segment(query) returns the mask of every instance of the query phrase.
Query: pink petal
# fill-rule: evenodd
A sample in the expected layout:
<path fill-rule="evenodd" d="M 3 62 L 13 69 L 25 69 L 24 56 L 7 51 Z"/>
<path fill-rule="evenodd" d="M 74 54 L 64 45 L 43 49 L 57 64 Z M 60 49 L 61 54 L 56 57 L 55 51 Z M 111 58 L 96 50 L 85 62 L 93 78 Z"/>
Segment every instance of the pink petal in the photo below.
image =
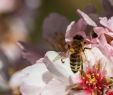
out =
<path fill-rule="evenodd" d="M 111 58 L 113 55 L 113 47 L 108 44 L 104 43 L 102 44 L 100 41 L 99 47 L 103 54 L 109 58 Z"/>
<path fill-rule="evenodd" d="M 113 33 L 108 30 L 107 28 L 101 27 L 95 27 L 94 30 L 95 34 L 96 32 L 99 37 L 101 34 L 105 34 L 109 36 L 113 37 Z"/>
<path fill-rule="evenodd" d="M 109 44 L 108 44 L 104 34 L 102 34 L 99 39 L 99 47 L 101 51 L 107 58 L 111 58 L 113 55 L 113 47 Z"/>
<path fill-rule="evenodd" d="M 0 0 L 0 13 L 5 12 L 11 12 L 15 9 L 16 1 L 14 0 Z"/>
<path fill-rule="evenodd" d="M 109 25 L 108 23 L 110 29 L 111 29 L 113 33 L 113 15 L 108 21 Z"/>
<path fill-rule="evenodd" d="M 101 24 L 105 27 L 109 29 L 109 30 L 113 32 L 113 17 L 111 17 L 108 21 L 107 17 L 102 17 L 104 18 L 100 18 L 100 24 Z"/>
<path fill-rule="evenodd" d="M 72 33 L 74 32 L 70 33 L 72 28 L 73 28 L 76 23 L 74 21 L 72 22 L 71 22 L 67 28 L 65 36 L 65 40 L 66 42 L 71 41 L 72 41 L 73 37 Z M 73 31 L 75 32 L 74 29 Z"/>
<path fill-rule="evenodd" d="M 110 45 L 113 47 L 113 41 L 111 41 Z"/>
<path fill-rule="evenodd" d="M 100 19 L 100 24 L 101 24 L 106 27 L 108 27 L 108 21 L 107 17 L 102 17 L 98 18 Z"/>
<path fill-rule="evenodd" d="M 95 22 L 86 14 L 80 10 L 78 9 L 77 11 L 83 18 L 88 25 L 96 27 L 97 26 Z"/>
<path fill-rule="evenodd" d="M 85 33 L 84 32 L 85 29 L 87 25 L 86 24 L 83 19 L 81 19 L 77 21 L 79 22 L 75 23 L 75 21 L 71 22 L 71 23 L 67 28 L 65 36 L 65 41 L 67 42 L 72 41 L 74 36 L 77 35 L 83 35 L 81 36 L 86 37 Z"/>

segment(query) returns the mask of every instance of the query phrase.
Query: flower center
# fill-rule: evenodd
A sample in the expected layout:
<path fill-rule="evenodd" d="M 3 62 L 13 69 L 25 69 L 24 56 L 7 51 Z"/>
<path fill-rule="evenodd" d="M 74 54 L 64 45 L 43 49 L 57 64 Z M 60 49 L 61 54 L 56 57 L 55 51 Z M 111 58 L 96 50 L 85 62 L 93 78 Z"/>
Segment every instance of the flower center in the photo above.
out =
<path fill-rule="evenodd" d="M 97 82 L 95 77 L 94 74 L 90 75 L 89 73 L 87 76 L 88 80 L 88 84 L 94 84 L 95 86 L 96 82 Z"/>

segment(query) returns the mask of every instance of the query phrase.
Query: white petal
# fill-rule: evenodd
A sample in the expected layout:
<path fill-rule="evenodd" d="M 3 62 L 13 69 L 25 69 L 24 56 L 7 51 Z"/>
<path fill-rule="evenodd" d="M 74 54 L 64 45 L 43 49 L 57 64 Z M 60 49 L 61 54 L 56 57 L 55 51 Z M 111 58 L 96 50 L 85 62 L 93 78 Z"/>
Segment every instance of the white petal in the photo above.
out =
<path fill-rule="evenodd" d="M 22 94 L 24 95 L 28 95 L 27 93 L 28 93 L 28 90 L 30 94 L 29 95 L 36 95 L 38 94 L 33 94 L 36 92 L 34 91 L 39 91 L 39 89 L 43 89 L 41 88 L 45 87 L 46 83 L 43 79 L 43 75 L 48 72 L 47 68 L 46 68 L 45 64 L 42 63 L 43 59 L 41 59 L 37 61 L 37 63 L 24 69 L 18 73 L 13 76 L 10 82 L 10 86 L 13 87 L 18 87 L 16 86 L 21 87 Z M 49 75 L 48 77 L 50 77 Z M 49 79 L 48 81 L 50 81 Z"/>
<path fill-rule="evenodd" d="M 10 89 L 11 88 L 18 88 L 20 85 L 23 79 L 22 77 L 24 76 L 24 73 L 21 73 L 21 71 L 19 71 L 15 73 L 11 78 L 9 82 Z"/>
<path fill-rule="evenodd" d="M 23 84 L 20 89 L 22 93 L 22 95 L 40 95 L 42 89 L 41 88 L 37 86 L 33 86 L 28 84 Z"/>
<path fill-rule="evenodd" d="M 86 60 L 88 61 L 88 65 L 86 62 L 86 66 L 84 63 L 84 67 L 86 71 L 87 66 L 91 66 L 92 67 L 93 66 L 98 62 L 102 60 L 103 60 L 103 58 L 104 56 L 98 48 L 94 48 L 90 49 L 86 49 L 85 52 Z M 106 63 L 101 63 L 104 64 Z"/>
<path fill-rule="evenodd" d="M 98 60 L 96 58 L 95 53 L 98 54 L 98 53 L 97 49 L 96 51 L 95 48 L 91 49 L 86 49 L 85 51 L 85 55 L 88 62 L 88 65 L 93 66 Z M 96 52 L 93 52 L 94 51 Z M 87 63 L 86 62 L 86 64 L 87 64 Z"/>
<path fill-rule="evenodd" d="M 88 65 L 92 66 L 98 62 L 99 61 L 100 61 L 101 67 L 101 69 L 106 71 L 106 76 L 111 77 L 113 77 L 113 73 L 112 75 L 113 70 L 113 66 L 111 61 L 103 55 L 101 51 L 97 48 L 94 48 L 90 50 L 86 50 L 85 52 L 87 59 L 88 60 L 90 64 Z"/>
<path fill-rule="evenodd" d="M 43 89 L 46 85 L 46 84 L 43 79 L 43 74 L 47 72 L 46 66 L 43 64 L 36 64 L 32 66 L 30 67 L 32 68 L 28 68 L 29 72 L 25 73 L 27 74 L 25 75 L 20 87 L 21 87 L 21 91 L 22 95 L 40 95 L 38 94 L 42 91 L 40 90 Z"/>
<path fill-rule="evenodd" d="M 99 49 L 95 47 L 95 49 L 94 47 L 91 51 L 93 55 L 94 56 L 96 61 L 100 60 L 101 58 L 102 60 L 103 55 Z"/>
<path fill-rule="evenodd" d="M 65 95 L 66 91 L 65 92 L 66 86 L 66 85 L 60 81 L 59 81 L 55 79 L 53 79 L 43 90 L 41 94 L 42 95 Z"/>
<path fill-rule="evenodd" d="M 61 58 L 61 56 L 59 59 L 55 60 L 59 55 L 57 52 L 53 51 L 50 51 L 46 53 L 45 57 L 44 61 L 45 59 L 45 63 L 48 69 L 54 76 L 62 81 L 62 80 L 65 81 L 63 80 L 68 80 L 68 79 L 72 74 L 73 76 L 73 73 L 70 68 L 70 64 L 68 63 L 70 63 L 69 58 L 65 58 L 63 59 L 64 63 L 62 63 Z"/>
<path fill-rule="evenodd" d="M 24 73 L 25 71 L 25 74 L 23 78 L 23 82 L 22 83 L 28 84 L 34 86 L 44 87 L 46 85 L 44 81 L 43 80 L 43 74 L 44 74 L 48 71 L 46 67 L 43 63 L 36 63 L 38 64 L 33 64 L 35 65 L 30 66 L 23 70 Z"/>

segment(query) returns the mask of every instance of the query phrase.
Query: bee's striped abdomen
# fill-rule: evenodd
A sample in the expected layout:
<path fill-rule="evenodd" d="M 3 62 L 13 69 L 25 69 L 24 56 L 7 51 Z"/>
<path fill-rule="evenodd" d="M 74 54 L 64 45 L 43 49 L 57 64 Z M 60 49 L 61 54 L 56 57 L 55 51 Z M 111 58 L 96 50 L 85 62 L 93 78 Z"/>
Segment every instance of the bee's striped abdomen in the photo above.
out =
<path fill-rule="evenodd" d="M 82 58 L 79 52 L 78 53 L 76 52 L 72 53 L 70 55 L 70 66 L 73 73 L 75 73 L 82 69 Z"/>
<path fill-rule="evenodd" d="M 84 38 L 80 35 L 77 35 L 73 37 L 73 41 L 71 42 L 70 49 L 70 66 L 73 73 L 75 73 L 79 71 L 82 71 L 83 67 L 83 62 L 82 55 L 84 42 Z"/>

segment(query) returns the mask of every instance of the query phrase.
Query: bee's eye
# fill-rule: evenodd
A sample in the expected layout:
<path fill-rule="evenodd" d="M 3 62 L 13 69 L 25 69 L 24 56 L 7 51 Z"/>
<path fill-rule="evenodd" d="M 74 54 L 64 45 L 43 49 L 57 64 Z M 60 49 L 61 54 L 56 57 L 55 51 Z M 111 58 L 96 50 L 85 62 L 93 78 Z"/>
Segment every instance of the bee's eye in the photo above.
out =
<path fill-rule="evenodd" d="M 73 37 L 74 41 L 75 39 L 79 40 L 83 40 L 83 37 L 81 35 L 77 35 Z"/>
<path fill-rule="evenodd" d="M 84 41 L 84 44 L 86 44 L 86 41 Z"/>

